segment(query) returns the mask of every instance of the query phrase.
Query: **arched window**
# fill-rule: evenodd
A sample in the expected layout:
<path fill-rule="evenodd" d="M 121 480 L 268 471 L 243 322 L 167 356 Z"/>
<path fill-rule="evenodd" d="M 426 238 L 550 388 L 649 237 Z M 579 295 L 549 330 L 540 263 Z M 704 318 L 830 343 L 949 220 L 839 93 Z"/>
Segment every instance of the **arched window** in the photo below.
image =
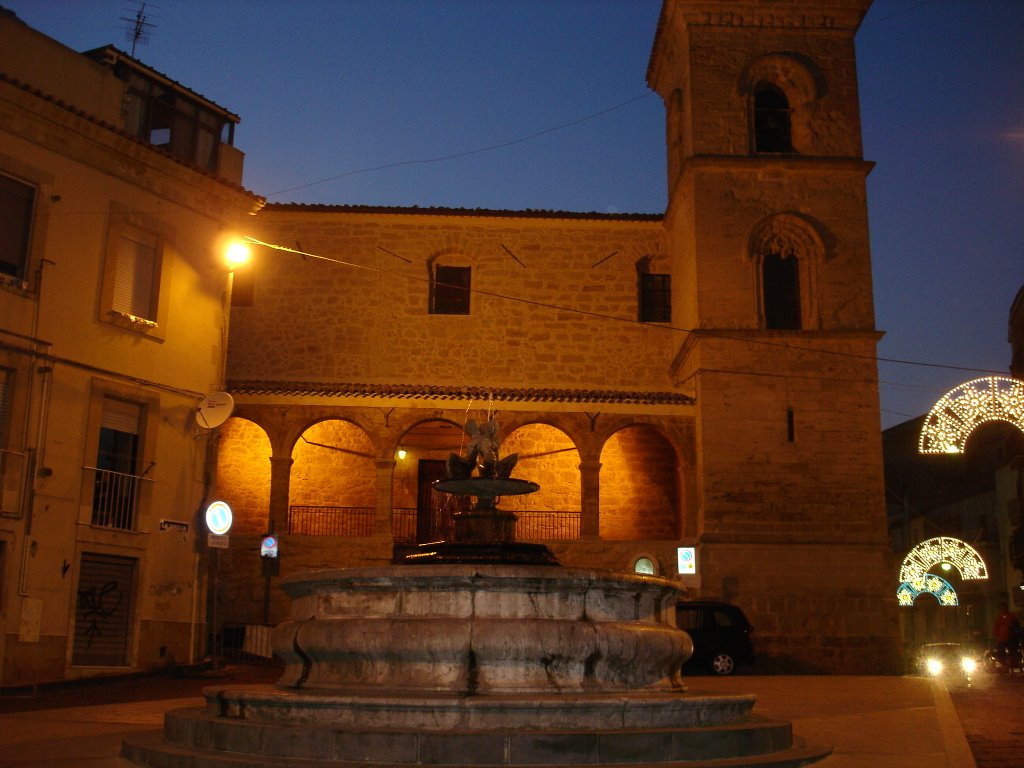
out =
<path fill-rule="evenodd" d="M 818 265 L 831 257 L 826 243 L 834 239 L 821 224 L 800 214 L 785 212 L 766 217 L 752 229 L 748 245 L 753 281 L 756 285 L 754 296 L 757 314 L 757 327 L 781 330 L 807 330 L 821 327 L 816 289 Z"/>
<path fill-rule="evenodd" d="M 801 315 L 799 262 L 796 256 L 785 257 L 777 252 L 764 255 L 762 266 L 763 308 L 766 329 L 797 330 L 801 329 Z"/>
<path fill-rule="evenodd" d="M 754 92 L 754 148 L 756 153 L 787 153 L 793 151 L 789 101 L 783 91 L 772 85 L 762 84 Z"/>

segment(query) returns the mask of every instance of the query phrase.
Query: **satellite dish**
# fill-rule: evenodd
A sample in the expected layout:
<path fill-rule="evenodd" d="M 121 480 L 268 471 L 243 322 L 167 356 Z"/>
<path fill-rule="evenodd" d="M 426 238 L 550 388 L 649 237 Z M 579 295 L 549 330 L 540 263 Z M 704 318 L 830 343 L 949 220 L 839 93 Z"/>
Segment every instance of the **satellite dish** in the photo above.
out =
<path fill-rule="evenodd" d="M 232 415 L 234 404 L 231 395 L 226 392 L 214 392 L 205 395 L 197 406 L 196 421 L 199 426 L 208 429 L 213 429 L 224 423 Z"/>

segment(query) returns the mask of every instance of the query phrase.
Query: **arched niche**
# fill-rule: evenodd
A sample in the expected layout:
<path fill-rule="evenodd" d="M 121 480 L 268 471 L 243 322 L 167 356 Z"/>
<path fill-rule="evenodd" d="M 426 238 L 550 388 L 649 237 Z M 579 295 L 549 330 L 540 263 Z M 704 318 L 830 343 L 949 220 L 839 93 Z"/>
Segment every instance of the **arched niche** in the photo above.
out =
<path fill-rule="evenodd" d="M 226 501 L 232 509 L 233 515 L 232 532 L 241 535 L 260 535 L 269 529 L 269 509 L 271 478 L 271 444 L 266 432 L 257 424 L 241 417 L 233 417 L 226 420 L 218 429 L 218 443 L 216 465 L 216 483 L 211 496 Z"/>
<path fill-rule="evenodd" d="M 600 535 L 603 540 L 665 540 L 678 538 L 681 520 L 677 454 L 669 440 L 652 425 L 638 424 L 625 427 L 610 436 L 601 450 L 600 499 Z"/>
<path fill-rule="evenodd" d="M 529 423 L 516 428 L 503 439 L 499 452 L 502 457 L 518 454 L 518 462 L 511 475 L 515 477 L 539 483 L 540 489 L 534 493 L 500 499 L 500 508 L 517 514 L 516 535 L 517 540 L 545 540 L 578 538 L 580 529 L 581 492 L 580 457 L 577 447 L 566 433 L 556 427 L 542 423 Z"/>
<path fill-rule="evenodd" d="M 372 441 L 362 428 L 348 421 L 329 419 L 310 425 L 293 445 L 291 454 L 292 462 L 289 490 L 289 533 L 302 535 L 326 535 L 369 536 L 373 531 L 376 496 L 376 476 Z"/>

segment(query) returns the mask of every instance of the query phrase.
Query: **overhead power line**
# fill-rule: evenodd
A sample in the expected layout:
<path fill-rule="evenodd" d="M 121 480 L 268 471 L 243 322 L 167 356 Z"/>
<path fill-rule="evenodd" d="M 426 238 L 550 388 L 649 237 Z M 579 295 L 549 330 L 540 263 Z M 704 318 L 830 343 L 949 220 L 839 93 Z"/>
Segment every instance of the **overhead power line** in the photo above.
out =
<path fill-rule="evenodd" d="M 653 95 L 653 92 L 647 92 L 628 100 L 583 117 L 524 136 L 496 144 L 430 158 L 413 159 L 393 162 L 375 166 L 352 170 L 307 183 L 269 193 L 268 198 L 356 175 L 399 167 L 423 164 L 432 164 L 505 148 L 530 141 L 545 135 L 584 123 L 623 108 Z"/>

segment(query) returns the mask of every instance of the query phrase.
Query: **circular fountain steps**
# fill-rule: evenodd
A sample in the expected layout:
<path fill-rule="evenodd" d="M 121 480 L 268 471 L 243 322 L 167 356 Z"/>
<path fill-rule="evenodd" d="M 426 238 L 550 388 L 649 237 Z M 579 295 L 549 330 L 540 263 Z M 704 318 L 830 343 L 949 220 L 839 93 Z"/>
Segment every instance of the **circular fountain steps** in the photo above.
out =
<path fill-rule="evenodd" d="M 206 708 L 180 709 L 167 713 L 163 733 L 140 734 L 124 741 L 122 755 L 136 764 L 158 768 L 253 768 L 265 766 L 357 768 L 408 768 L 419 765 L 541 767 L 620 765 L 672 768 L 756 767 L 795 768 L 823 759 L 831 750 L 810 748 L 793 742 L 790 724 L 750 716 L 739 722 L 689 727 L 636 727 L 592 730 L 511 728 L 495 729 L 447 729 L 356 727 L 330 722 L 332 715 L 313 722 L 253 719 L 247 710 L 229 717 Z M 695 712 L 713 713 L 720 705 L 724 714 L 749 705 L 728 697 L 697 697 L 693 702 Z M 704 717 L 695 713 L 691 720 L 701 721 Z"/>

